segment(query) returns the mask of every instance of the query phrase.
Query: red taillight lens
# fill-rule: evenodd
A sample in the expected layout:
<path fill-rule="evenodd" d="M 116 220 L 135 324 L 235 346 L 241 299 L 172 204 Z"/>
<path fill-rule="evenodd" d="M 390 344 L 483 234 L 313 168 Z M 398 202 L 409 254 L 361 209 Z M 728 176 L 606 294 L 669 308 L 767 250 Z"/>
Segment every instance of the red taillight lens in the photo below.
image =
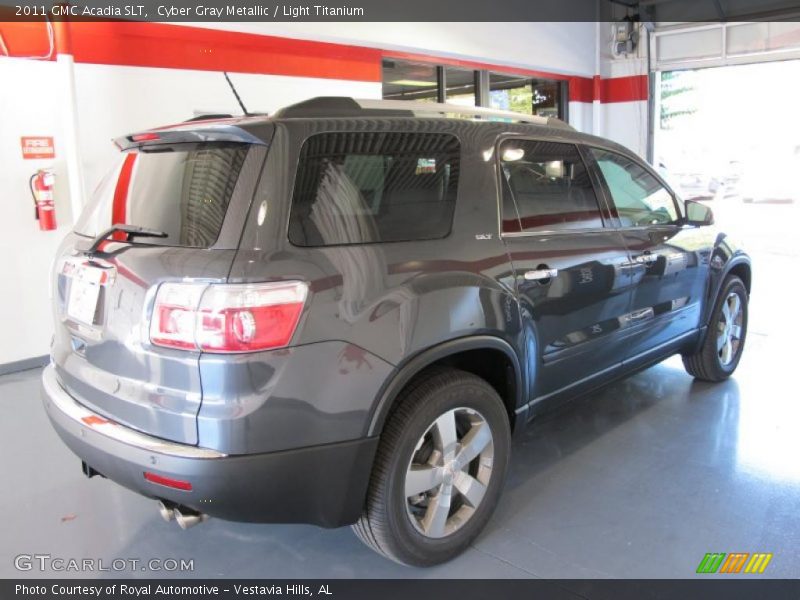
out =
<path fill-rule="evenodd" d="M 151 141 L 160 139 L 159 135 L 155 133 L 143 133 L 141 134 L 135 134 L 131 136 L 131 140 L 135 142 Z"/>
<path fill-rule="evenodd" d="M 157 295 L 150 330 L 151 343 L 176 348 L 204 350 L 210 352 L 243 352 L 283 347 L 289 343 L 296 329 L 307 295 L 307 284 L 300 282 L 275 282 L 277 283 L 214 285 L 173 283 L 162 284 Z"/>
<path fill-rule="evenodd" d="M 157 294 L 151 322 L 150 333 L 151 343 L 162 346 L 185 349 L 196 349 L 195 333 L 197 309 L 207 284 L 200 284 L 165 283 L 160 286 Z"/>

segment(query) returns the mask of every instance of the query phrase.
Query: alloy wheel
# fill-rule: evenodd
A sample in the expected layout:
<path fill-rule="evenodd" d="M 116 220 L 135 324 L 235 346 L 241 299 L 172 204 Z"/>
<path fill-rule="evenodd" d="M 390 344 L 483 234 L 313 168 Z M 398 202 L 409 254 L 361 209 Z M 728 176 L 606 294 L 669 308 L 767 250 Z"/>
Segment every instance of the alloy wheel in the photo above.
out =
<path fill-rule="evenodd" d="M 723 303 L 718 324 L 716 348 L 720 364 L 726 366 L 730 365 L 737 355 L 741 344 L 743 312 L 741 297 L 735 292 L 730 292 Z"/>
<path fill-rule="evenodd" d="M 482 502 L 492 475 L 494 454 L 493 437 L 489 424 L 480 413 L 472 409 L 462 407 L 450 410 L 438 417 L 428 428 L 418 442 L 406 473 L 404 490 L 407 514 L 418 532 L 430 538 L 441 538 L 452 534 L 468 522 Z"/>

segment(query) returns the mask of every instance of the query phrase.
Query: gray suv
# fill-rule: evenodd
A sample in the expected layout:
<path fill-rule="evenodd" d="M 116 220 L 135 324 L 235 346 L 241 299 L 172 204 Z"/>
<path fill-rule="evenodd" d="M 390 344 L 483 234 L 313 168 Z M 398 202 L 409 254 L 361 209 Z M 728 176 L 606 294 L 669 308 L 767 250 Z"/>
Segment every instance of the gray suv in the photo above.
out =
<path fill-rule="evenodd" d="M 282 109 L 276 115 L 198 120 L 118 138 L 120 162 L 102 183 L 58 253 L 53 281 L 55 329 L 51 364 L 43 371 L 44 405 L 59 436 L 82 461 L 86 476 L 100 475 L 158 501 L 162 516 L 186 528 L 210 516 L 239 521 L 351 526 L 372 549 L 407 565 L 431 565 L 455 557 L 480 533 L 498 501 L 509 461 L 511 436 L 547 408 L 680 352 L 691 375 L 718 382 L 735 370 L 745 342 L 751 273 L 750 259 L 714 223 L 708 207 L 679 199 L 651 167 L 617 143 L 578 133 L 558 120 L 453 106 L 318 98 Z"/>

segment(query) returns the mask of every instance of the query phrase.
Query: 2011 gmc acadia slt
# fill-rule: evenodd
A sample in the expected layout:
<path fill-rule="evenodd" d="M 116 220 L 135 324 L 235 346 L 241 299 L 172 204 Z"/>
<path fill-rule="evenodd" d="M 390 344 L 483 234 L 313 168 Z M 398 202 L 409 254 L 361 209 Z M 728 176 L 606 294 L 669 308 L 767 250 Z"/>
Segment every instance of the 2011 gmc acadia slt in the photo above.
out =
<path fill-rule="evenodd" d="M 736 369 L 745 341 L 752 266 L 747 255 L 717 227 L 707 206 L 679 199 L 654 170 L 623 146 L 578 132 L 558 120 L 453 106 L 318 98 L 282 109 L 272 116 L 198 120 L 118 138 L 122 160 L 103 182 L 57 254 L 54 277 L 55 332 L 51 363 L 43 372 L 44 404 L 54 427 L 90 476 L 99 474 L 159 502 L 162 515 L 186 528 L 211 516 L 240 521 L 351 526 L 368 547 L 408 565 L 431 565 L 455 557 L 481 532 L 496 506 L 509 462 L 511 436 L 549 406 L 680 353 L 689 374 L 706 381 L 722 381 Z"/>

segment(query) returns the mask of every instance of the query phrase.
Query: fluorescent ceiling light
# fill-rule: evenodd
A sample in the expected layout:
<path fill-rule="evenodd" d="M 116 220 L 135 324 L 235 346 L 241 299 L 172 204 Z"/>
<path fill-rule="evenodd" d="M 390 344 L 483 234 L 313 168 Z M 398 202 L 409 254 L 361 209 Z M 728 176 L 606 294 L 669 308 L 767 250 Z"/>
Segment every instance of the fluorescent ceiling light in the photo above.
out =
<path fill-rule="evenodd" d="M 430 81 L 410 80 L 397 80 L 391 82 L 392 84 L 399 85 L 414 87 L 423 87 L 436 86 L 438 83 Z"/>

